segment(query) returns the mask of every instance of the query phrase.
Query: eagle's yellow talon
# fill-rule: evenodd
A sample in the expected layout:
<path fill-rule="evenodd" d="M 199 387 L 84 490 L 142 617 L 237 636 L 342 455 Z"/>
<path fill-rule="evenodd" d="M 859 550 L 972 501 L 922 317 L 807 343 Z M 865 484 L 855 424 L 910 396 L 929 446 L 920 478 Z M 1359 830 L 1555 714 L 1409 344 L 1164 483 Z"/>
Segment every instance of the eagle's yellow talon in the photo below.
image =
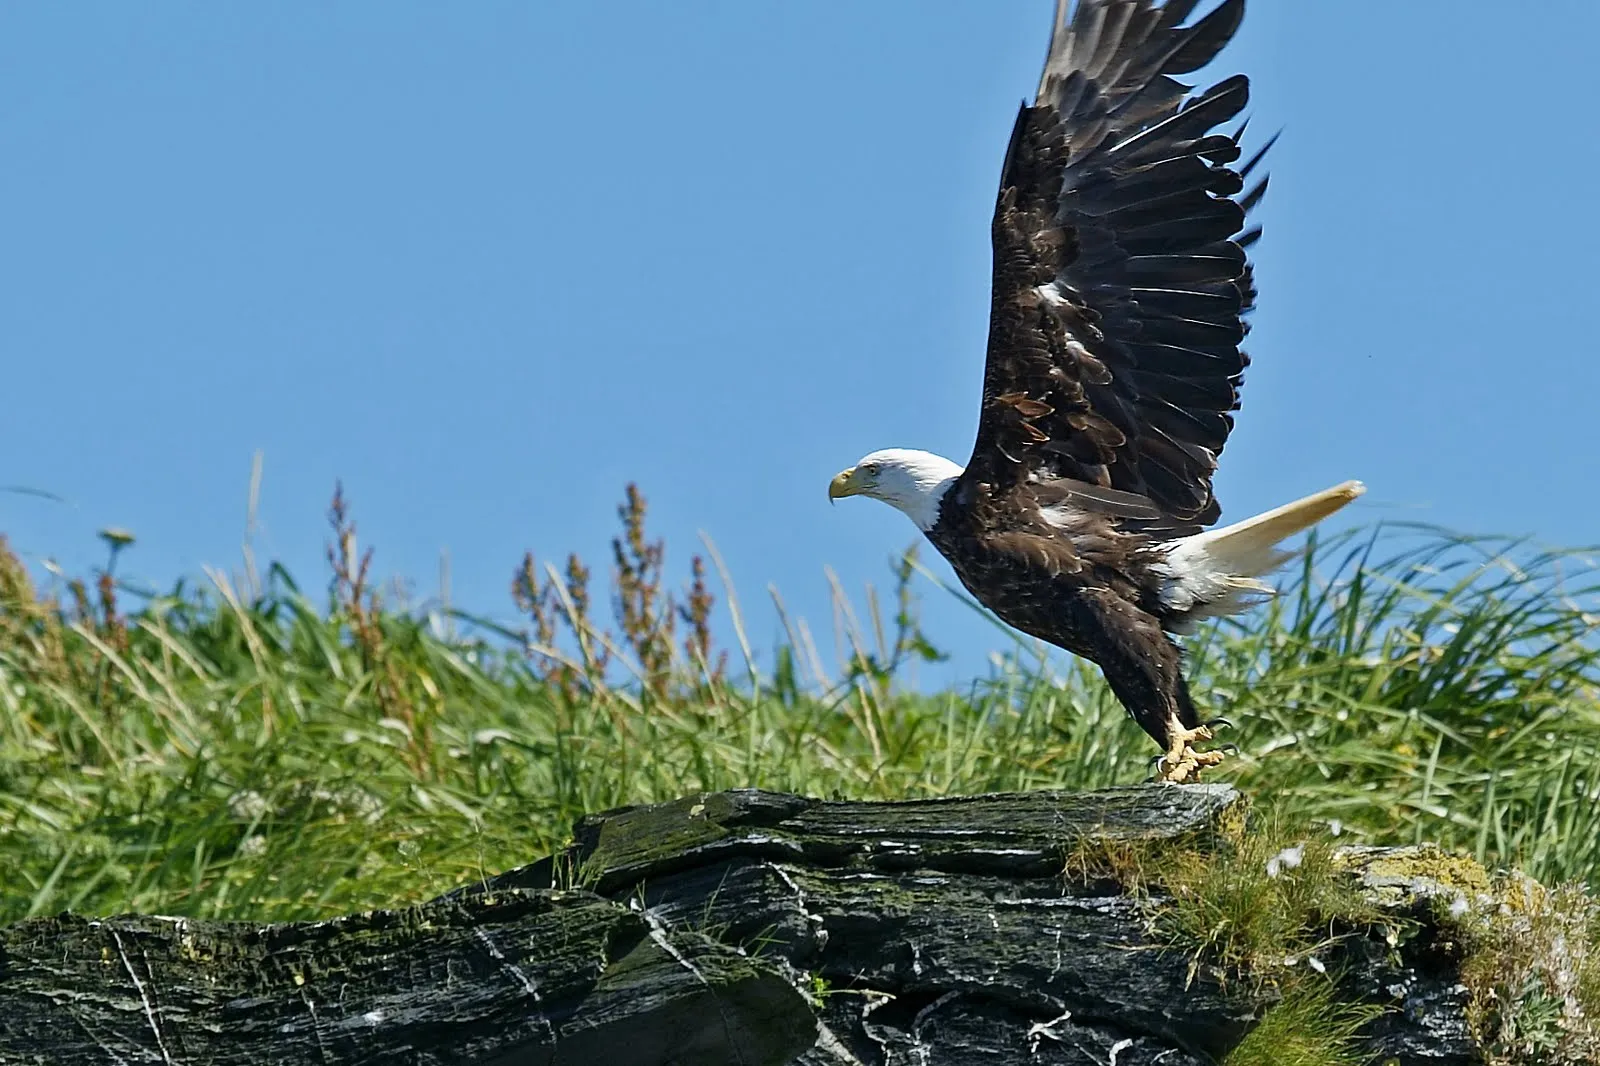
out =
<path fill-rule="evenodd" d="M 1169 783 L 1180 783 L 1190 780 L 1198 780 L 1201 769 L 1219 765 L 1226 757 L 1225 750 L 1197 751 L 1193 745 L 1197 742 L 1212 740 L 1214 735 L 1209 725 L 1203 724 L 1192 729 L 1184 727 L 1174 715 L 1169 721 L 1167 750 L 1158 763 L 1158 778 Z"/>

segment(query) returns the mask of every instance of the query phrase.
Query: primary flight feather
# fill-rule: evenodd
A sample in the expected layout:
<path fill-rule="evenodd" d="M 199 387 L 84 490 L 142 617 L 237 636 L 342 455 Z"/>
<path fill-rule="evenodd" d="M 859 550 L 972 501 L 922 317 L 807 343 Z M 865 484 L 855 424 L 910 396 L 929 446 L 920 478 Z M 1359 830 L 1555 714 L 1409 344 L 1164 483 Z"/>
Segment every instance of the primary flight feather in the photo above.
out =
<path fill-rule="evenodd" d="M 1019 112 L 1005 156 L 992 226 L 993 278 L 989 340 L 977 439 L 966 467 L 922 450 L 892 449 L 872 453 L 832 479 L 830 498 L 869 495 L 899 507 L 922 529 L 971 593 L 1009 625 L 1096 662 L 1130 715 L 1161 745 L 1160 776 L 1187 781 L 1224 756 L 1194 746 L 1213 737 L 1190 699 L 1174 634 L 1205 617 L 1242 611 L 1271 589 L 1259 579 L 1288 557 L 1277 544 L 1332 513 L 1365 491 L 1353 480 L 1220 530 L 1211 479 L 1233 423 L 1247 358 L 1240 347 L 1255 294 L 1246 250 L 1260 234 L 1246 228 L 1246 214 L 1266 190 L 1265 177 L 1246 187 L 1266 147 L 1241 164 L 1240 132 L 1217 132 L 1240 115 L 1248 100 L 1248 80 L 1234 75 L 1197 94 L 1175 78 L 1208 64 L 1233 35 L 1243 15 L 1244 0 L 1228 0 L 1190 22 L 1197 0 L 1060 0 L 1035 102 Z"/>

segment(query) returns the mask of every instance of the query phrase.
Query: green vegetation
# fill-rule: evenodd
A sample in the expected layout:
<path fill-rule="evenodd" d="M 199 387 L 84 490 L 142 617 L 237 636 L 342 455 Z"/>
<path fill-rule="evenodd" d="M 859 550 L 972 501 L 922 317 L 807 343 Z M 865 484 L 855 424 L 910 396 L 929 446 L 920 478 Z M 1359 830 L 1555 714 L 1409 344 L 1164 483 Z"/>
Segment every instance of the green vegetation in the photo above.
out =
<path fill-rule="evenodd" d="M 1202 969 L 1225 984 L 1240 983 L 1269 1005 L 1260 1022 L 1227 1056 L 1224 1066 L 1354 1066 L 1367 1061 L 1361 1030 L 1383 1012 L 1378 1005 L 1341 999 L 1341 975 L 1351 964 L 1343 949 L 1356 940 L 1376 938 L 1393 949 L 1421 935 L 1430 938 L 1430 949 L 1456 960 L 1467 995 L 1467 1022 L 1487 1066 L 1563 1066 L 1600 1061 L 1600 901 L 1578 883 L 1549 890 L 1516 870 L 1492 874 L 1472 860 L 1431 847 L 1338 849 L 1324 831 L 1239 805 L 1213 831 L 1178 840 L 1084 839 L 1067 858 L 1066 877 L 1083 883 L 1107 879 L 1152 901 L 1150 933 L 1155 941 L 1188 957 L 1190 980 Z"/>
<path fill-rule="evenodd" d="M 1226 981 L 1238 975 L 1266 984 L 1327 949 L 1347 931 L 1386 923 L 1376 903 L 1359 889 L 1325 831 L 1304 824 L 1290 825 L 1276 813 L 1252 813 L 1245 803 L 1232 807 L 1214 833 L 1174 840 L 1114 840 L 1090 837 L 1078 843 L 1065 861 L 1067 880 L 1083 884 L 1108 879 L 1126 892 L 1159 897 L 1162 904 L 1153 927 L 1156 938 L 1191 957 L 1191 977 L 1202 964 L 1215 968 Z"/>
<path fill-rule="evenodd" d="M 1372 1007 L 1341 1002 L 1336 998 L 1333 981 L 1305 978 L 1285 984 L 1282 998 L 1228 1055 L 1224 1066 L 1367 1066 L 1371 1059 L 1361 1051 L 1357 1037 L 1362 1027 L 1378 1014 Z"/>
<path fill-rule="evenodd" d="M 1226 832 L 1222 846 L 1207 852 L 1185 849 L 1162 862 L 1161 886 L 1171 899 L 1157 927 L 1164 940 L 1200 959 L 1259 978 L 1277 978 L 1303 965 L 1315 966 L 1339 937 L 1351 929 L 1384 924 L 1381 914 L 1344 872 L 1329 841 L 1285 832 L 1276 825 L 1240 827 Z"/>
<path fill-rule="evenodd" d="M 1109 878 L 1126 891 L 1152 898 L 1151 936 L 1189 959 L 1190 980 L 1203 968 L 1226 984 L 1240 983 L 1271 1004 L 1258 1024 L 1228 1056 L 1224 1066 L 1357 1066 L 1367 1061 L 1358 1038 L 1362 1027 L 1381 1013 L 1375 1005 L 1341 1000 L 1336 973 L 1340 940 L 1380 930 L 1391 945 L 1413 932 L 1415 923 L 1399 913 L 1387 913 L 1365 892 L 1337 852 L 1326 830 L 1287 822 L 1281 815 L 1235 806 L 1214 832 L 1179 840 L 1117 841 L 1091 838 L 1082 841 L 1068 858 L 1066 874 L 1072 880 Z"/>
<path fill-rule="evenodd" d="M 1600 902 L 1574 884 L 1550 890 L 1514 873 L 1498 888 L 1494 904 L 1485 904 L 1483 897 L 1458 897 L 1445 914 L 1458 930 L 1468 959 L 1461 975 L 1470 993 L 1469 1020 L 1488 1066 L 1518 1066 L 1600 1061 Z"/>
<path fill-rule="evenodd" d="M 730 656 L 714 646 L 712 619 L 723 610 L 698 559 L 681 591 L 667 579 L 663 548 L 645 533 L 643 500 L 630 491 L 607 583 L 576 557 L 553 569 L 528 558 L 513 580 L 525 633 L 462 617 L 440 621 L 395 608 L 378 595 L 341 499 L 334 503 L 330 595 L 307 595 L 285 572 L 185 587 L 127 608 L 129 593 L 107 571 L 40 590 L 9 549 L 0 559 L 0 920 L 63 909 L 268 918 L 318 917 L 428 896 L 551 852 L 582 812 L 738 785 L 871 798 L 1046 787 L 1081 788 L 1145 780 L 1154 747 L 1108 694 L 1094 670 L 1019 642 L 992 675 L 964 690 L 922 694 L 904 685 L 908 665 L 937 653 L 917 624 L 912 558 L 896 564 L 894 595 L 855 608 L 839 593 L 846 662 L 826 663 L 802 621 L 782 615 L 790 637 L 759 671 L 730 609 L 740 647 Z M 1595 573 L 1586 556 L 1415 529 L 1392 529 L 1317 546 L 1274 603 L 1189 639 L 1197 697 L 1234 720 L 1241 754 L 1219 773 L 1293 824 L 1310 820 L 1340 843 L 1437 841 L 1493 865 L 1515 863 L 1545 882 L 1600 881 L 1600 654 Z M 108 538 L 110 556 L 139 549 L 120 532 Z"/>

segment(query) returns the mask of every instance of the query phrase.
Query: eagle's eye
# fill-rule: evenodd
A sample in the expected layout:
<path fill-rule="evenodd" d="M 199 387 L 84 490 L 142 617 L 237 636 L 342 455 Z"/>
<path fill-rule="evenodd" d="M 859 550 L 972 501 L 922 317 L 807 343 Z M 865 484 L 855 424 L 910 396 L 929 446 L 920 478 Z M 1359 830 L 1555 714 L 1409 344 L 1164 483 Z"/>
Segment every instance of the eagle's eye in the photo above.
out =
<path fill-rule="evenodd" d="M 875 476 L 880 472 L 880 465 L 877 463 L 868 463 L 863 466 L 864 473 Z"/>

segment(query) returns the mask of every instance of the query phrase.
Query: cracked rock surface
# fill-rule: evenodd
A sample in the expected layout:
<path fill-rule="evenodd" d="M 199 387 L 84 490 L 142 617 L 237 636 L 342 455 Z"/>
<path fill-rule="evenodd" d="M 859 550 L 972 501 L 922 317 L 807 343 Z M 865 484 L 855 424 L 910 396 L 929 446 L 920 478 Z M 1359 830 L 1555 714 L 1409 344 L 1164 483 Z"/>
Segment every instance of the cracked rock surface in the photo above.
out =
<path fill-rule="evenodd" d="M 583 819 L 567 854 L 506 874 L 489 885 L 548 885 L 557 869 L 610 899 L 634 899 L 674 927 L 702 930 L 782 969 L 814 998 L 819 1040 L 795 1060 L 803 1066 L 937 1066 L 1020 1063 L 1114 1066 L 1199 1066 L 1217 1061 L 1243 1037 L 1268 1005 L 1223 988 L 1202 969 L 1191 981 L 1185 957 L 1158 949 L 1147 937 L 1150 903 L 1104 883 L 1076 884 L 1063 876 L 1067 858 L 1083 840 L 1203 840 L 1241 797 L 1226 785 L 1151 786 L 1072 793 L 1039 792 L 889 803 L 828 802 L 757 791 L 704 794 L 665 804 L 621 809 Z M 1416 967 L 1396 962 L 1381 943 L 1356 943 L 1349 958 L 1358 975 L 1351 993 L 1394 1009 L 1371 1030 L 1374 1062 L 1463 1066 L 1475 1060 L 1465 1030 L 1461 994 L 1446 959 L 1423 958 Z"/>
<path fill-rule="evenodd" d="M 510 890 L 315 923 L 254 924 L 133 916 L 93 920 L 69 916 L 28 920 L 0 930 L 0 1063 L 75 1066 L 82 1064 L 418 1064 L 475 1063 L 526 1066 L 787 1062 L 814 1042 L 815 1028 L 804 997 L 775 971 L 697 933 L 653 929 L 645 916 L 587 893 Z"/>
<path fill-rule="evenodd" d="M 1125 894 L 1113 883 L 1064 877 L 1068 859 L 1084 841 L 1174 840 L 1201 847 L 1240 796 L 1225 785 L 1154 785 L 1079 793 L 1042 792 L 889 803 L 829 802 L 752 790 L 691 796 L 671 803 L 614 810 L 581 820 L 567 851 L 418 906 L 315 923 L 248 924 L 145 917 L 32 919 L 0 930 L 0 1063 L 321 1063 L 661 1066 L 972 1066 L 1019 1063 L 1072 1066 L 1212 1066 L 1271 1008 L 1148 939 L 1152 900 Z M 1368 1032 L 1374 1062 L 1462 1066 L 1474 1061 L 1451 959 L 1424 936 L 1398 950 L 1355 936 L 1344 950 L 1342 994 L 1391 1008 Z M 1366 857 L 1363 877 L 1395 908 L 1413 907 L 1418 897 L 1381 864 L 1388 851 Z"/>
<path fill-rule="evenodd" d="M 675 924 L 716 929 L 721 940 L 781 960 L 820 990 L 820 1020 L 831 1036 L 796 1060 L 806 1066 L 942 1066 L 1026 1062 L 1134 1066 L 1158 1062 L 1178 1066 L 1209 1062 L 1237 1042 L 1257 1017 L 1256 1009 L 1200 977 L 1184 992 L 1188 964 L 1176 954 L 1157 952 L 1144 938 L 1147 904 L 1105 888 L 1072 887 L 1062 877 L 1066 856 L 1080 840 L 1171 838 L 1206 832 L 1239 797 L 1226 785 L 982 796 L 898 803 L 828 803 L 757 792 L 725 793 L 602 815 L 580 823 L 570 862 L 605 895 L 635 895 Z"/>

